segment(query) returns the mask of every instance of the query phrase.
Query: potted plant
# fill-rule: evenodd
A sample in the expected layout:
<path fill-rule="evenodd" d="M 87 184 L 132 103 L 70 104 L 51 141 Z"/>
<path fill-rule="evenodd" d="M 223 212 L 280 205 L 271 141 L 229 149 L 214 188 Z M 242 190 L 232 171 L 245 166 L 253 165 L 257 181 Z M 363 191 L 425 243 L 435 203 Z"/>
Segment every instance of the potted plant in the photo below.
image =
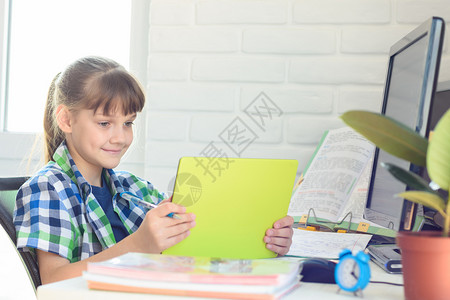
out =
<path fill-rule="evenodd" d="M 382 114 L 365 111 L 351 111 L 344 113 L 341 117 L 345 123 L 374 143 L 378 147 L 391 154 L 420 166 L 426 167 L 428 174 L 432 181 L 431 185 L 421 177 L 415 174 L 387 162 L 381 163 L 394 177 L 407 185 L 410 190 L 397 194 L 398 198 L 410 200 L 436 210 L 443 218 L 442 231 L 398 232 L 396 240 L 402 254 L 402 259 L 405 295 L 406 299 L 450 299 L 450 240 L 449 236 L 450 224 L 450 199 L 446 199 L 436 191 L 436 187 L 448 192 L 450 183 L 450 110 L 448 110 L 439 121 L 429 141 L 404 125 Z"/>

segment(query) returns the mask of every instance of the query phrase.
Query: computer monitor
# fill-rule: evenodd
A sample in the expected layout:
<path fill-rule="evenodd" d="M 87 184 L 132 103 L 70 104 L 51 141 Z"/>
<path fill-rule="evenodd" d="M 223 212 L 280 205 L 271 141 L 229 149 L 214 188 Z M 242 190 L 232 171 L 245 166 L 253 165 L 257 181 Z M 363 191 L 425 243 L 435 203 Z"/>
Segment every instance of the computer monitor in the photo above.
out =
<path fill-rule="evenodd" d="M 422 24 L 405 36 L 391 47 L 389 55 L 389 61 L 382 108 L 382 113 L 405 124 L 426 138 L 430 129 L 430 117 L 433 105 L 433 99 L 437 83 L 445 24 L 441 18 L 433 17 Z M 394 199 L 394 195 L 402 192 L 407 189 L 406 185 L 392 177 L 388 171 L 380 166 L 380 162 L 390 162 L 423 176 L 423 169 L 391 155 L 384 151 L 377 148 L 375 152 L 367 201 L 364 215 L 366 219 L 382 226 L 396 230 L 413 230 L 417 205 L 407 200 Z"/>
<path fill-rule="evenodd" d="M 433 105 L 431 114 L 430 125 L 430 131 L 433 131 L 438 122 L 447 110 L 450 109 L 450 80 L 444 81 L 438 83 L 437 89 L 433 101 Z"/>

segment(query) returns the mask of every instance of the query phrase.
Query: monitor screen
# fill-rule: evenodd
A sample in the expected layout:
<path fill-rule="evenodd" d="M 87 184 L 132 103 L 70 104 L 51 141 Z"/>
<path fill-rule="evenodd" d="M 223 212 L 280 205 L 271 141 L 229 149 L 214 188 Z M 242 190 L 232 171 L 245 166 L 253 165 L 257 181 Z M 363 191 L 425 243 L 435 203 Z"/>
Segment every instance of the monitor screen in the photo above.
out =
<path fill-rule="evenodd" d="M 432 18 L 418 27 L 392 46 L 391 48 L 382 109 L 382 113 L 405 124 L 423 136 L 428 136 L 430 115 L 432 109 L 434 93 L 438 76 L 441 51 L 445 25 L 443 20 L 439 18 Z M 396 230 L 413 230 L 415 212 L 418 206 L 406 200 L 394 199 L 395 195 L 408 189 L 405 185 L 392 177 L 387 170 L 380 166 L 380 162 L 389 162 L 422 175 L 423 169 L 395 157 L 377 148 L 375 152 L 371 179 L 365 212 L 365 218 L 382 226 Z"/>

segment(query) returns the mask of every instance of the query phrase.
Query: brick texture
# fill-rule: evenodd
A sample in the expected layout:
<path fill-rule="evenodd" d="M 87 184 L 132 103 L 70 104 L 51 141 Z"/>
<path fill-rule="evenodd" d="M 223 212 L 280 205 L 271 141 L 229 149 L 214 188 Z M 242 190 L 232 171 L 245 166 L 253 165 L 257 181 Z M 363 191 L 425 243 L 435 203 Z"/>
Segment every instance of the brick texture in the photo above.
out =
<path fill-rule="evenodd" d="M 447 0 L 190 0 L 153 0 L 150 7 L 148 82 L 143 83 L 147 91 L 145 142 L 145 175 L 163 190 L 169 189 L 180 157 L 204 154 L 204 150 L 213 144 L 225 155 L 237 157 L 224 140 L 240 123 L 242 131 L 254 137 L 239 154 L 241 157 L 288 158 L 299 160 L 299 173 L 303 169 L 325 130 L 345 126 L 338 117 L 346 111 L 354 109 L 380 110 L 388 61 L 388 55 L 391 45 L 424 21 L 434 15 L 450 20 L 450 6 Z M 440 80 L 450 80 L 450 57 L 447 37 L 441 63 Z"/>

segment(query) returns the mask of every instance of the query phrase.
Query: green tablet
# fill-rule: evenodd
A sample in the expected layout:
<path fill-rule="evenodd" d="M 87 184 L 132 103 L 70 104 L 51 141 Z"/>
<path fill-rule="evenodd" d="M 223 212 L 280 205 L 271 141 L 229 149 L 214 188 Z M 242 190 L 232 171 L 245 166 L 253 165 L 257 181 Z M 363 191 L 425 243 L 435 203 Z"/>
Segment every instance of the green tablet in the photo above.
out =
<path fill-rule="evenodd" d="M 187 238 L 178 244 L 164 251 L 163 254 L 190 256 L 201 256 L 244 259 L 251 259 L 275 257 L 275 253 L 265 248 L 264 238 L 266 230 L 272 227 L 275 221 L 287 215 L 290 200 L 296 176 L 298 164 L 297 160 L 277 159 L 254 159 L 218 157 L 184 157 L 180 159 L 174 189 L 172 201 L 186 207 L 188 212 L 196 213 L 196 224 Z"/>

